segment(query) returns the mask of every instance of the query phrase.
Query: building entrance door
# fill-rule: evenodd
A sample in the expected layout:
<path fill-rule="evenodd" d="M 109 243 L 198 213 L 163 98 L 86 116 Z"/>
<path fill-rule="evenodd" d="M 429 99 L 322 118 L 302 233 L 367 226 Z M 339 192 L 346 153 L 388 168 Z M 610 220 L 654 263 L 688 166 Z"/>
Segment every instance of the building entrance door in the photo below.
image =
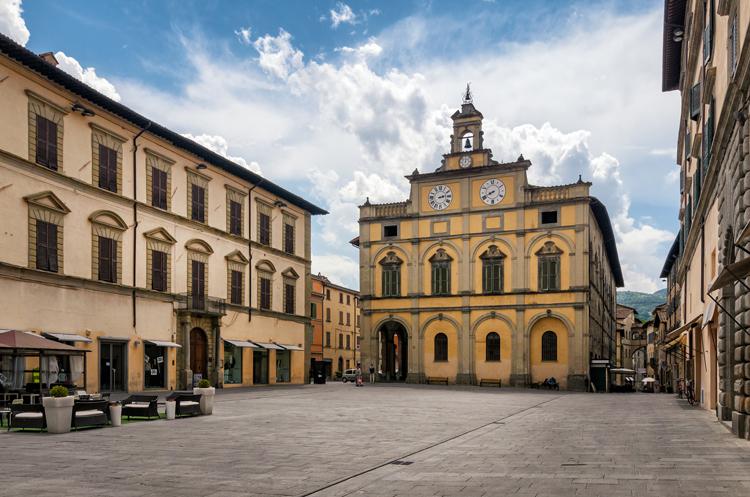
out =
<path fill-rule="evenodd" d="M 126 343 L 120 342 L 112 342 L 102 341 L 100 344 L 100 392 L 113 392 L 124 391 L 126 387 L 127 372 L 126 367 L 127 362 L 125 349 Z"/>
<path fill-rule="evenodd" d="M 408 335 L 404 326 L 397 322 L 393 321 L 385 323 L 380 329 L 379 334 L 379 342 L 380 346 L 379 355 L 379 366 L 378 370 L 381 375 L 381 379 L 388 381 L 405 381 L 408 373 Z"/>
<path fill-rule="evenodd" d="M 201 379 L 207 378 L 207 338 L 205 332 L 200 328 L 193 328 L 190 333 L 190 366 L 193 373 L 193 381 L 195 385 Z"/>
<path fill-rule="evenodd" d="M 253 384 L 268 384 L 268 350 L 257 351 L 256 349 L 253 353 Z"/>

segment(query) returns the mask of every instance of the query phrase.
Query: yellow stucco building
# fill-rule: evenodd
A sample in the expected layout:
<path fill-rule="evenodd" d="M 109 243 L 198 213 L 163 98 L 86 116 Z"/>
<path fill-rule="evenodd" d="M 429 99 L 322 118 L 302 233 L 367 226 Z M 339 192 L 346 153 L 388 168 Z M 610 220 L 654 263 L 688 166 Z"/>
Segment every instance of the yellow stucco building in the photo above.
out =
<path fill-rule="evenodd" d="M 360 235 L 354 242 L 360 249 L 360 287 L 362 311 L 362 365 L 375 364 L 382 380 L 433 381 L 468 384 L 501 382 L 505 385 L 529 385 L 553 376 L 563 388 L 586 390 L 592 380 L 598 389 L 607 389 L 607 370 L 614 353 L 616 287 L 624 285 L 613 234 L 606 207 L 588 193 L 591 184 L 581 180 L 569 185 L 542 187 L 528 184 L 526 172 L 532 164 L 521 156 L 516 162 L 498 163 L 483 142 L 482 115 L 474 106 L 468 87 L 460 110 L 454 114 L 450 148 L 436 172 L 421 173 L 416 170 L 407 177 L 411 185 L 410 198 L 404 202 L 384 204 L 366 203 L 360 207 Z"/>
<path fill-rule="evenodd" d="M 85 365 L 60 357 L 41 366 L 55 373 L 50 381 L 83 387 L 92 392 L 103 391 L 188 388 L 197 378 L 207 378 L 216 386 L 305 382 L 312 331 L 308 311 L 310 300 L 310 217 L 326 212 L 289 191 L 104 96 L 58 69 L 52 54 L 36 55 L 0 34 L 0 270 L 0 328 L 32 331 L 87 351 Z M 39 378 L 29 363 L 21 374 L 17 363 L 2 355 L 0 367 L 15 388 Z"/>
<path fill-rule="evenodd" d="M 333 283 L 323 275 L 312 275 L 314 287 L 320 285 L 322 292 L 321 302 L 322 306 L 321 320 L 322 328 L 321 333 L 323 356 L 326 376 L 330 379 L 338 378 L 347 369 L 355 369 L 360 361 L 359 349 L 360 339 L 360 313 L 359 292 Z"/>

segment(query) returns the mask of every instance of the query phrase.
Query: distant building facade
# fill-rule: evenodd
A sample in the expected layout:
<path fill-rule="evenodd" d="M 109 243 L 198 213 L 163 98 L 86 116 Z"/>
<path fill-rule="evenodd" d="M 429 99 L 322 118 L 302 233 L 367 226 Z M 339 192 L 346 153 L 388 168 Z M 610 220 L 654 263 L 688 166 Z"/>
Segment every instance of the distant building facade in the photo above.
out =
<path fill-rule="evenodd" d="M 408 201 L 380 205 L 367 202 L 360 207 L 360 236 L 352 242 L 360 247 L 360 288 L 362 296 L 362 363 L 376 365 L 381 380 L 418 382 L 439 381 L 468 384 L 499 380 L 506 385 L 529 385 L 553 376 L 565 389 L 586 390 L 591 380 L 606 390 L 607 368 L 614 359 L 615 311 L 615 289 L 623 284 L 613 233 L 605 207 L 588 193 L 591 184 L 580 180 L 569 185 L 542 187 L 528 184 L 526 173 L 531 163 L 520 156 L 515 162 L 498 163 L 483 142 L 482 118 L 467 90 L 461 109 L 454 114 L 449 150 L 436 172 L 421 173 L 416 170 L 407 177 L 412 187 Z"/>
<path fill-rule="evenodd" d="M 326 375 L 330 380 L 338 377 L 347 369 L 356 369 L 360 361 L 360 298 L 359 292 L 333 283 L 323 275 L 319 274 L 312 277 L 314 287 L 322 289 L 322 312 L 321 316 L 322 326 L 323 360 L 325 364 Z"/>

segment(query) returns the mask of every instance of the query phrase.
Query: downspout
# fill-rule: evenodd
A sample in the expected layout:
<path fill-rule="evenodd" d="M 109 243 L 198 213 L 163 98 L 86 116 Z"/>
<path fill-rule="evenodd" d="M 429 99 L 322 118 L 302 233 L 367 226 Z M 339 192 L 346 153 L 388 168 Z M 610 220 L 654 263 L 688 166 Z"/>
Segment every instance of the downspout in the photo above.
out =
<path fill-rule="evenodd" d="M 253 289 L 252 280 L 252 200 L 251 196 L 254 189 L 260 185 L 265 180 L 261 176 L 260 181 L 248 189 L 248 257 L 249 261 L 248 274 L 248 321 L 252 321 L 252 287 Z"/>
<path fill-rule="evenodd" d="M 132 160 L 133 180 L 133 242 L 132 293 L 132 325 L 135 331 L 136 325 L 136 294 L 137 282 L 136 278 L 137 262 L 137 237 L 138 215 L 137 204 L 138 206 L 137 195 L 137 151 L 138 149 L 137 140 L 141 135 L 151 127 L 152 124 L 150 120 L 133 138 Z"/>

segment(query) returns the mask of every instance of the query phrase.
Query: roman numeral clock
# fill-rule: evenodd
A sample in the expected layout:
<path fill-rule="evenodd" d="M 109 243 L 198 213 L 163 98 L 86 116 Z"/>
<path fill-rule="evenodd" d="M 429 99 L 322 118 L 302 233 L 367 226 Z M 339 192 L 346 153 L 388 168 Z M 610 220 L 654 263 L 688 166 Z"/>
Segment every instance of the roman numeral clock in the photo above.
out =
<path fill-rule="evenodd" d="M 449 186 L 440 184 L 442 185 L 437 185 L 432 188 L 428 195 L 428 202 L 431 208 L 438 211 L 446 209 L 450 204 L 452 200 L 452 191 Z"/>
<path fill-rule="evenodd" d="M 488 205 L 495 205 L 501 202 L 504 198 L 506 194 L 506 187 L 502 180 L 496 178 L 492 178 L 483 183 L 480 189 L 480 197 L 483 202 Z"/>

